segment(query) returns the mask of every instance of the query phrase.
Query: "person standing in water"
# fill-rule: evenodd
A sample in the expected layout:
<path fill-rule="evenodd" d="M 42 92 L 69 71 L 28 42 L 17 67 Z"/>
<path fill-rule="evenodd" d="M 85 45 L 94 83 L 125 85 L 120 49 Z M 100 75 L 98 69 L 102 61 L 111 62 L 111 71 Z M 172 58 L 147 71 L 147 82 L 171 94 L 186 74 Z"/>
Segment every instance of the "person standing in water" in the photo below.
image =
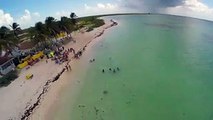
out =
<path fill-rule="evenodd" d="M 120 71 L 120 69 L 121 68 L 117 67 L 117 70 Z"/>

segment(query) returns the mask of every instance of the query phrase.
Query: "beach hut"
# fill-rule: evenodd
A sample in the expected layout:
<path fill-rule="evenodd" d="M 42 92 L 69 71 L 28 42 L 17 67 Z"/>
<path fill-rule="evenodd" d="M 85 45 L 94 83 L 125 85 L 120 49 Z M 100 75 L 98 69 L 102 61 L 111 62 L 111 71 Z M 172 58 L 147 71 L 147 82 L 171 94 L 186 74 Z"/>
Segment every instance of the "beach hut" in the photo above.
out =
<path fill-rule="evenodd" d="M 7 57 L 0 57 L 0 72 L 3 76 L 4 75 L 15 69 L 15 66 L 13 62 L 13 58 Z"/>

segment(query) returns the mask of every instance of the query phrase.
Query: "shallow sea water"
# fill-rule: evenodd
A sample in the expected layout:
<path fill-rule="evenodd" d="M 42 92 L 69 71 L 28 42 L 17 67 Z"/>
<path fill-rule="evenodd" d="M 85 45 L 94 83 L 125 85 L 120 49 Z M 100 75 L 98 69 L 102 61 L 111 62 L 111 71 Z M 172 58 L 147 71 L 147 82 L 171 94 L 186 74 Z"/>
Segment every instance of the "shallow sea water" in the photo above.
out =
<path fill-rule="evenodd" d="M 55 119 L 72 120 L 213 120 L 213 33 L 213 23 L 196 19 L 181 17 L 162 15 L 143 15 L 139 16 L 122 16 L 106 17 L 106 19 L 113 19 L 118 21 L 119 25 L 109 29 L 103 39 L 93 46 L 91 50 L 96 61 L 92 63 L 88 62 L 89 66 L 87 70 L 84 70 L 84 74 L 79 74 L 79 78 L 82 83 L 81 85 L 76 84 L 76 93 L 74 99 L 72 97 L 72 91 L 67 92 L 63 102 L 60 103 Z M 116 74 L 109 70 L 109 68 L 116 69 Z M 102 69 L 105 69 L 105 73 L 102 73 Z M 119 72 L 116 67 L 120 68 Z M 69 103 L 72 99 L 72 104 Z M 79 68 L 79 72 L 82 70 Z"/>

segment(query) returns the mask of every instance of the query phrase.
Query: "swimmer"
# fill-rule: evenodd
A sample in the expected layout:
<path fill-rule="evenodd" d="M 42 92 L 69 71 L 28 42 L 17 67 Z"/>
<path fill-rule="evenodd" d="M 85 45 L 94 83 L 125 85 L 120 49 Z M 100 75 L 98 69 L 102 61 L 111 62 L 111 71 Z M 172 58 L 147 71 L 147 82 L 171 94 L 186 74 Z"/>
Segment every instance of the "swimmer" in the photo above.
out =
<path fill-rule="evenodd" d="M 106 71 L 103 69 L 102 72 L 103 73 Z"/>
<path fill-rule="evenodd" d="M 116 73 L 116 71 L 117 70 L 113 69 L 113 73 Z"/>
<path fill-rule="evenodd" d="M 109 71 L 112 71 L 111 67 L 110 69 L 109 67 Z"/>
<path fill-rule="evenodd" d="M 121 68 L 117 67 L 117 70 L 120 71 L 120 69 Z"/>

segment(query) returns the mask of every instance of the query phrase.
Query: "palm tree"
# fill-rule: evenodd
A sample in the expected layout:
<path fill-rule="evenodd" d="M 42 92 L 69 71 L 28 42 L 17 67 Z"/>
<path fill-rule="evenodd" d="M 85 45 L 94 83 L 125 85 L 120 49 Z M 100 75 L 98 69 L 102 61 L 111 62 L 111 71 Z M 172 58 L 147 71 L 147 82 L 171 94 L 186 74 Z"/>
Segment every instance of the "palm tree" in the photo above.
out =
<path fill-rule="evenodd" d="M 45 21 L 45 24 L 47 29 L 50 34 L 49 36 L 51 37 L 55 37 L 56 34 L 59 33 L 59 29 L 56 23 L 56 19 L 52 17 L 47 17 Z"/>
<path fill-rule="evenodd" d="M 12 25 L 9 26 L 12 28 L 14 34 L 18 39 L 19 37 L 18 36 L 18 32 L 22 31 L 21 30 L 20 26 L 18 26 L 20 25 L 14 22 Z"/>
<path fill-rule="evenodd" d="M 47 39 L 49 34 L 45 26 L 42 22 L 38 22 L 35 24 L 35 28 L 30 28 L 29 32 L 31 37 L 30 38 L 32 39 L 35 44 L 46 41 L 46 39 Z"/>
<path fill-rule="evenodd" d="M 62 18 L 61 16 L 61 19 L 58 23 L 58 25 L 61 31 L 63 31 L 67 33 L 68 34 L 70 34 L 72 32 L 73 28 L 72 23 L 69 18 L 63 16 Z"/>
<path fill-rule="evenodd" d="M 77 16 L 73 11 L 70 15 L 71 20 L 74 25 L 76 24 L 76 18 Z"/>
<path fill-rule="evenodd" d="M 35 31 L 39 33 L 40 34 L 45 34 L 46 30 L 45 25 L 41 22 L 37 22 L 35 25 Z"/>
<path fill-rule="evenodd" d="M 10 29 L 4 26 L 3 25 L 0 29 L 0 53 L 2 53 L 2 51 L 6 51 L 6 53 L 11 53 L 13 48 L 14 47 L 16 46 L 17 47 L 16 43 L 17 45 L 17 39 L 13 36 L 15 35 L 11 34 L 10 30 L 8 30 Z"/>
<path fill-rule="evenodd" d="M 30 33 L 30 37 L 31 41 L 41 49 L 43 49 L 47 48 L 48 44 L 48 43 L 47 41 L 52 33 L 50 32 L 53 32 L 49 30 L 50 28 L 48 29 L 47 25 L 42 23 L 43 22 L 38 22 L 36 23 L 34 28 L 30 28 L 29 33 Z"/>

